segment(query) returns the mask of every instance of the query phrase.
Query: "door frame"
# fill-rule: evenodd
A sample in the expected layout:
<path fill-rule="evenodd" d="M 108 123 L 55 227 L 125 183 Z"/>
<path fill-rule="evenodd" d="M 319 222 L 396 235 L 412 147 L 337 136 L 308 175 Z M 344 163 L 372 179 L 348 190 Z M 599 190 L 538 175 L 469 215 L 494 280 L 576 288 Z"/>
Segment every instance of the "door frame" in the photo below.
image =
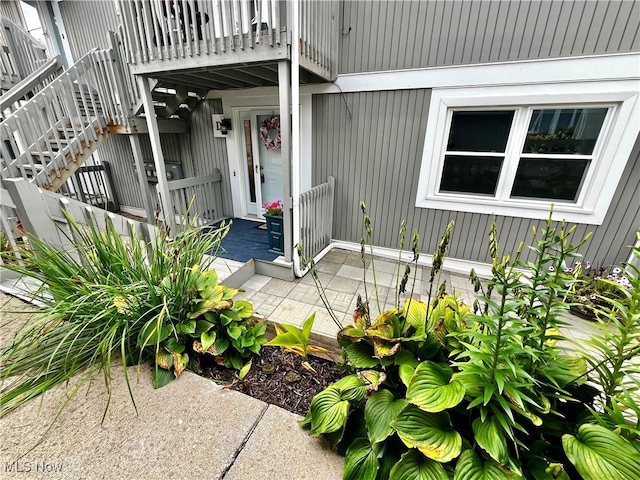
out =
<path fill-rule="evenodd" d="M 228 167 L 228 176 L 234 217 L 242 218 L 247 217 L 247 210 L 245 185 L 240 180 L 239 173 L 243 167 L 242 163 L 244 156 L 242 144 L 243 138 L 243 128 L 240 119 L 241 112 L 254 110 L 279 111 L 279 93 L 277 87 L 259 87 L 252 89 L 233 91 L 226 90 L 209 92 L 208 98 L 216 98 L 221 99 L 223 108 L 222 113 L 212 115 L 217 120 L 223 116 L 227 118 L 232 118 L 232 130 L 225 135 Z M 301 192 L 309 190 L 312 184 L 312 93 L 301 92 L 300 102 L 301 118 L 301 163 L 300 176 Z"/>
<path fill-rule="evenodd" d="M 239 160 L 240 168 L 243 173 L 240 176 L 240 184 L 241 198 L 244 216 L 254 215 L 253 212 L 249 212 L 249 204 L 250 206 L 248 179 L 245 175 L 249 176 L 246 163 L 247 157 L 244 128 L 243 121 L 248 117 L 251 122 L 251 136 L 254 162 L 254 166 L 262 166 L 260 159 L 259 148 L 258 116 L 268 116 L 266 115 L 280 116 L 279 108 L 275 107 L 271 109 L 260 107 L 261 108 L 243 109 L 237 109 L 237 121 L 242 133 L 238 135 L 238 151 L 240 155 Z M 262 205 L 261 174 L 254 170 L 253 173 L 255 185 L 256 201 L 256 210 L 255 214 L 259 221 L 263 219 L 262 215 L 263 211 Z"/>

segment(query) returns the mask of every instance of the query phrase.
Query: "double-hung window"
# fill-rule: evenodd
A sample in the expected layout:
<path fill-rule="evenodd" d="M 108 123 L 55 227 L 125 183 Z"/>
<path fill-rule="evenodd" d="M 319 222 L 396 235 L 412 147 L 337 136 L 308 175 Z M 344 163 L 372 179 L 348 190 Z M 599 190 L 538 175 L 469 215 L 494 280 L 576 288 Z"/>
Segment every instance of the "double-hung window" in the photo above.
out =
<path fill-rule="evenodd" d="M 600 224 L 603 219 L 627 160 L 637 132 L 637 119 L 630 118 L 638 112 L 638 93 L 622 82 L 613 85 L 546 85 L 472 88 L 434 90 L 432 94 L 416 205 L 420 207 L 545 219 L 552 203 L 557 217 L 581 223 Z"/>

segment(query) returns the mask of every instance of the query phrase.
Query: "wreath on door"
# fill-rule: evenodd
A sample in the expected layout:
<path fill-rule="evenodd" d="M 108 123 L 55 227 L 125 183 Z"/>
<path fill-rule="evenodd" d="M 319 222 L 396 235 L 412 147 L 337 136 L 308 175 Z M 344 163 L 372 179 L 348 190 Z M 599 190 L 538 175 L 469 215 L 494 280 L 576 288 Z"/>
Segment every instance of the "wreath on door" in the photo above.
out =
<path fill-rule="evenodd" d="M 263 121 L 260 128 L 259 136 L 262 143 L 268 150 L 276 150 L 281 148 L 281 138 L 280 121 L 279 117 L 272 116 Z M 272 135 L 275 130 L 275 136 Z"/>

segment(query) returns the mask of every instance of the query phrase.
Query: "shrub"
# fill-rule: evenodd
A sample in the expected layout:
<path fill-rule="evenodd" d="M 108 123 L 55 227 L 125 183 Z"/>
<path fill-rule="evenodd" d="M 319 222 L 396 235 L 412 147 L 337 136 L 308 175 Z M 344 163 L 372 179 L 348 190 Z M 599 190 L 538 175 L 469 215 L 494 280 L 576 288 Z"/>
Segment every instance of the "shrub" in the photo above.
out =
<path fill-rule="evenodd" d="M 574 230 L 562 223 L 556 229 L 549 218 L 541 232 L 534 231 L 533 261 L 521 262 L 522 244 L 513 257 L 499 255 L 495 222 L 490 233 L 492 276 L 485 291 L 474 272 L 470 277 L 480 296 L 473 309 L 443 292 L 437 281 L 453 226 L 449 225 L 433 258 L 426 303 L 410 298 L 373 319 L 369 318 L 368 298 L 358 302 L 353 325 L 344 327 L 338 335 L 346 367 L 352 373 L 316 395 L 302 424 L 313 435 L 325 435 L 345 456 L 344 479 L 494 479 L 533 478 L 537 480 L 574 477 L 577 470 L 585 479 L 640 478 L 640 449 L 636 442 L 637 426 L 629 426 L 619 414 L 623 407 L 637 406 L 623 380 L 636 356 L 640 315 L 637 302 L 616 314 L 625 316 L 620 331 L 609 333 L 606 361 L 587 356 L 588 363 L 563 343 L 561 314 L 568 308 L 563 298 L 574 280 L 564 266 L 578 255 L 577 250 L 589 237 L 570 243 Z M 414 264 L 405 266 L 400 288 L 405 287 L 412 268 L 417 268 L 417 233 L 413 235 Z M 605 387 L 605 400 L 586 380 L 599 380 Z M 372 237 L 371 222 L 363 207 L 366 236 Z M 401 249 L 407 228 L 403 225 L 400 234 Z M 614 406 L 607 397 L 618 395 Z M 635 295 L 640 286 L 634 282 Z"/>
<path fill-rule="evenodd" d="M 161 231 L 149 246 L 137 233 L 127 240 L 122 239 L 107 215 L 104 230 L 92 224 L 85 228 L 66 215 L 71 229 L 75 251 L 62 251 L 36 238 L 29 238 L 32 249 L 22 252 L 28 264 L 38 265 L 36 270 L 13 264 L 10 268 L 42 283 L 34 297 L 45 305 L 42 313 L 26 323 L 18 332 L 12 344 L 0 353 L 0 415 L 4 415 L 29 399 L 81 372 L 75 391 L 102 371 L 108 393 L 114 358 L 121 359 L 126 380 L 128 366 L 149 358 L 154 359 L 154 385 L 161 386 L 178 376 L 196 356 L 191 353 L 203 351 L 220 356 L 223 362 L 238 369 L 249 352 L 259 351 L 265 327 L 254 320 L 252 306 L 247 302 L 234 302 L 233 298 L 238 291 L 218 284 L 217 277 L 210 267 L 221 240 L 228 230 L 228 224 L 208 233 L 192 225 L 173 239 Z"/>

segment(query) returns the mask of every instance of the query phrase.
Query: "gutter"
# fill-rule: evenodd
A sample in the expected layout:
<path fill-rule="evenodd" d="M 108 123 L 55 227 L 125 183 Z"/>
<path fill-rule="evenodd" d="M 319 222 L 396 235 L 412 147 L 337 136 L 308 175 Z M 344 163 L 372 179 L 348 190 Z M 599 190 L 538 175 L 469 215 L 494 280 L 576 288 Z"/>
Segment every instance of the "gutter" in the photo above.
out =
<path fill-rule="evenodd" d="M 299 47 L 300 43 L 299 34 L 299 2 L 295 0 L 291 2 L 292 8 L 292 19 L 291 84 L 292 128 L 292 164 L 291 168 L 292 198 L 292 230 L 293 228 L 292 241 L 293 248 L 292 255 L 294 275 L 301 278 L 307 272 L 308 268 L 302 269 L 300 264 L 301 260 L 297 252 L 296 245 L 300 244 L 300 162 L 300 106 L 299 61 Z"/>

